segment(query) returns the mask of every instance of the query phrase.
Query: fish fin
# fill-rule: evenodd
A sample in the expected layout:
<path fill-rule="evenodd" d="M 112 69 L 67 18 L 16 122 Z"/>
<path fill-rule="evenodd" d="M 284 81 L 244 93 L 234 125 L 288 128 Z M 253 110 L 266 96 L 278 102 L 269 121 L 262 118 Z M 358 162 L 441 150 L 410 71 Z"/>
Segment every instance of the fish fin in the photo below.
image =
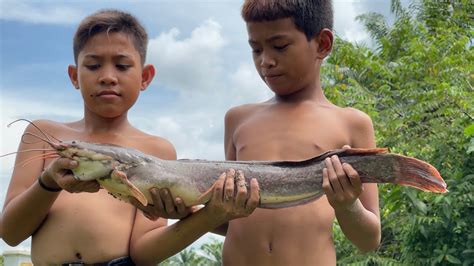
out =
<path fill-rule="evenodd" d="M 341 151 L 341 155 L 371 155 L 383 153 L 387 153 L 388 152 L 388 148 L 372 148 L 368 149 L 364 148 L 352 148 L 348 149 L 342 149 Z"/>
<path fill-rule="evenodd" d="M 395 172 L 395 178 L 394 183 L 407 186 L 411 186 L 421 190 L 429 192 L 446 193 L 447 191 L 447 186 L 445 182 L 436 168 L 428 163 L 418 159 L 404 156 L 400 155 L 396 155 L 397 161 L 397 168 Z"/>
<path fill-rule="evenodd" d="M 337 155 L 341 157 L 345 156 L 360 155 L 372 155 L 382 153 L 387 153 L 389 149 L 385 148 L 373 148 L 369 149 L 363 148 L 352 148 L 348 149 L 340 149 L 330 150 L 321 154 L 317 156 L 306 160 L 300 161 L 280 161 L 268 162 L 269 164 L 281 167 L 286 167 L 286 166 L 290 167 L 310 165 L 316 162 L 320 162 L 324 160 L 324 159 L 333 155 Z"/>
<path fill-rule="evenodd" d="M 310 197 L 302 199 L 292 201 L 273 203 L 261 203 L 257 206 L 260 208 L 269 209 L 277 209 L 281 208 L 294 207 L 299 205 L 303 205 L 310 202 L 314 201 L 318 199 L 325 194 L 321 190 L 321 192 L 314 195 Z"/>
<path fill-rule="evenodd" d="M 143 206 L 147 206 L 148 205 L 148 201 L 144 195 L 135 185 L 131 183 L 124 172 L 118 170 L 114 170 L 111 174 L 112 179 L 118 180 L 119 182 L 123 184 L 129 189 L 129 193 L 140 202 Z"/>
<path fill-rule="evenodd" d="M 206 191 L 200 195 L 192 205 L 198 205 L 207 203 L 210 199 L 211 195 L 212 197 L 212 192 L 214 188 L 214 185 L 213 185 Z M 189 207 L 188 205 L 187 207 Z"/>

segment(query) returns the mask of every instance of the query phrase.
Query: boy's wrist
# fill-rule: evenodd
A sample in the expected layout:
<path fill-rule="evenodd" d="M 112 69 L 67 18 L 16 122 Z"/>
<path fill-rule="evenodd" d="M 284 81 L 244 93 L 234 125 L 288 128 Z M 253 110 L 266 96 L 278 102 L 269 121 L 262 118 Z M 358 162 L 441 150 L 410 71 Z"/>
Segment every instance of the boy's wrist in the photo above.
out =
<path fill-rule="evenodd" d="M 62 191 L 62 188 L 57 185 L 57 183 L 56 183 L 50 179 L 51 178 L 45 177 L 45 172 L 42 172 L 40 176 L 38 178 L 38 182 L 42 189 L 43 189 L 50 192 L 58 192 Z"/>
<path fill-rule="evenodd" d="M 337 208 L 334 208 L 336 213 L 343 213 L 341 212 L 348 213 L 356 213 L 360 211 L 363 207 L 363 206 L 359 199 L 358 199 L 351 204 L 350 205 Z"/>
<path fill-rule="evenodd" d="M 209 205 L 206 205 L 206 206 L 200 209 L 196 212 L 197 215 L 198 211 L 200 213 L 204 216 L 207 221 L 207 225 L 208 223 L 211 227 L 216 228 L 225 223 L 229 221 L 225 219 L 224 218 L 220 219 L 219 218 L 220 215 L 216 215 L 216 214 L 210 207 L 209 209 Z"/>

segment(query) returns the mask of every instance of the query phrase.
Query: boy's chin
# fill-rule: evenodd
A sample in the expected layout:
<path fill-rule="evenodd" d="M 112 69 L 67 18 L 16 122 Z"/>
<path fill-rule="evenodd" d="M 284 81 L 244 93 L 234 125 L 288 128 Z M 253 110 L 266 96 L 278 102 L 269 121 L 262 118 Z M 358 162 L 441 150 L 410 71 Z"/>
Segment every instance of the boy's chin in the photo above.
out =
<path fill-rule="evenodd" d="M 283 97 L 288 96 L 296 92 L 297 90 L 289 88 L 278 88 L 270 87 L 270 88 L 274 93 L 277 96 Z"/>

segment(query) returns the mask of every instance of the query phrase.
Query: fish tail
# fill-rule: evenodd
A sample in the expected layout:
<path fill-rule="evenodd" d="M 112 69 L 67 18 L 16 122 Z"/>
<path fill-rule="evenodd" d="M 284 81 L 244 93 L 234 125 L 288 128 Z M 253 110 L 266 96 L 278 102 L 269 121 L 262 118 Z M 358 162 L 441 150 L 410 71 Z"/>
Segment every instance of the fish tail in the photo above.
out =
<path fill-rule="evenodd" d="M 398 166 L 395 172 L 395 178 L 394 183 L 407 186 L 411 186 L 424 191 L 431 192 L 444 193 L 448 191 L 447 186 L 445 182 L 436 168 L 428 163 L 415 158 L 397 155 Z"/>

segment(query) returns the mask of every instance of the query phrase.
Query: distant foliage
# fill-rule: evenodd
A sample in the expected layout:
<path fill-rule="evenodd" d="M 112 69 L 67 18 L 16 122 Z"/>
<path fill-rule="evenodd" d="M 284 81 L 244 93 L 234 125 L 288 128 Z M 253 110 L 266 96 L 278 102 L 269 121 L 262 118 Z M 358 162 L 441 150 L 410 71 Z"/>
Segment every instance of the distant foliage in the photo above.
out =
<path fill-rule="evenodd" d="M 162 266 L 182 266 L 186 265 L 201 266 L 218 266 L 222 265 L 222 254 L 223 242 L 216 239 L 211 239 L 213 240 L 209 243 L 204 244 L 197 249 L 193 247 L 185 249 L 176 255 L 168 259 L 160 264 Z"/>
<path fill-rule="evenodd" d="M 381 15 L 373 13 L 365 14 L 358 17 L 372 36 L 377 46 L 373 49 L 336 38 L 333 52 L 323 68 L 325 92 L 332 101 L 342 106 L 352 106 L 368 113 L 373 118 L 378 147 L 389 147 L 392 152 L 418 157 L 429 162 L 438 168 L 448 184 L 449 193 L 442 195 L 420 192 L 410 188 L 386 185 L 380 187 L 383 235 L 382 244 L 377 253 L 360 255 L 336 227 L 335 239 L 337 244 L 338 260 L 342 265 L 408 265 L 440 265 L 449 264 L 472 265 L 474 261 L 474 132 L 474 55 L 473 51 L 474 19 L 474 4 L 470 1 L 415 1 L 405 10 L 398 0 L 392 2 L 392 11 L 396 17 L 395 23 L 389 27 Z"/>

